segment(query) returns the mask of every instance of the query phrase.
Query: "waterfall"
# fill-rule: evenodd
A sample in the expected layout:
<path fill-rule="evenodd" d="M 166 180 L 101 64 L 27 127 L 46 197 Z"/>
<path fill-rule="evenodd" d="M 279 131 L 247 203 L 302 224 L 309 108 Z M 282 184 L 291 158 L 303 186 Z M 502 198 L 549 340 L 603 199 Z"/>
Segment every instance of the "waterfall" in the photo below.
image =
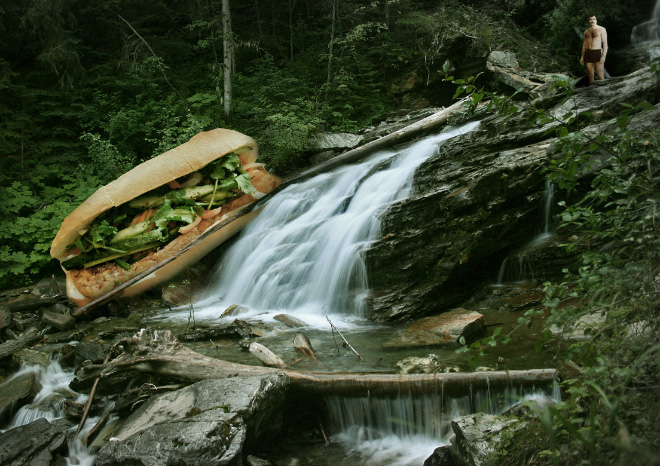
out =
<path fill-rule="evenodd" d="M 423 162 L 436 153 L 441 142 L 476 128 L 478 124 L 474 122 L 455 128 L 448 128 L 439 134 L 409 145 L 401 150 L 378 152 L 359 164 L 344 166 L 301 183 L 289 186 L 270 200 L 261 213 L 242 233 L 239 240 L 227 251 L 214 273 L 211 284 L 196 301 L 196 319 L 216 316 L 231 304 L 238 304 L 256 312 L 284 310 L 288 313 L 320 316 L 325 313 L 359 317 L 365 314 L 365 299 L 368 293 L 368 277 L 362 253 L 380 234 L 380 217 L 389 205 L 410 196 L 414 173 Z"/>
<path fill-rule="evenodd" d="M 561 400 L 556 382 L 550 392 L 537 389 L 510 388 L 492 393 L 490 389 L 472 391 L 461 397 L 447 397 L 440 386 L 439 393 L 420 395 L 403 394 L 394 398 L 370 397 L 348 397 L 332 396 L 325 399 L 328 426 L 334 442 L 340 443 L 357 464 L 397 466 L 420 465 L 440 446 L 449 444 L 449 439 L 453 434 L 450 423 L 456 417 L 479 412 L 498 414 L 523 400 L 534 400 L 540 404 Z"/>
<path fill-rule="evenodd" d="M 554 185 L 551 181 L 546 181 L 545 201 L 544 210 L 544 224 L 543 235 L 549 235 L 551 223 L 552 203 L 554 195 Z"/>
<path fill-rule="evenodd" d="M 631 43 L 638 48 L 648 49 L 650 62 L 652 61 L 660 56 L 660 0 L 658 0 L 654 8 L 651 19 L 634 27 L 631 34 Z"/>
<path fill-rule="evenodd" d="M 551 229 L 553 199 L 554 197 L 554 184 L 548 180 L 546 181 L 543 212 L 543 225 L 542 232 L 513 254 L 506 257 L 503 261 L 499 269 L 496 284 L 501 285 L 505 283 L 516 282 L 532 281 L 543 275 L 544 271 L 542 262 L 539 264 L 533 253 L 537 247 L 545 242 L 552 236 Z"/>

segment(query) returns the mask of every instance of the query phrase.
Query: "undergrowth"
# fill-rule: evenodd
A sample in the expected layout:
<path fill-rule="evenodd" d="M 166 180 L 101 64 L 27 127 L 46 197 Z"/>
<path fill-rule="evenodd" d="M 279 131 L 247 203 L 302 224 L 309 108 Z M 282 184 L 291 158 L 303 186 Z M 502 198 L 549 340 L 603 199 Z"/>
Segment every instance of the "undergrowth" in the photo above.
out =
<path fill-rule="evenodd" d="M 505 431 L 490 464 L 525 465 L 593 464 L 650 465 L 660 464 L 660 272 L 660 180 L 660 132 L 657 128 L 659 110 L 647 101 L 634 104 L 622 104 L 618 116 L 610 123 L 598 123 L 598 131 L 587 130 L 596 124 L 594 114 L 576 109 L 560 119 L 541 108 L 531 110 L 532 124 L 549 124 L 556 137 L 553 153 L 545 168 L 548 177 L 564 194 L 566 201 L 560 202 L 559 230 L 575 239 L 564 246 L 579 254 L 580 264 L 575 270 L 564 269 L 565 277 L 560 283 L 546 283 L 545 310 L 550 310 L 539 348 L 559 337 L 566 348 L 558 364 L 562 378 L 563 400 L 556 404 L 536 408 L 536 418 L 523 429 Z M 518 110 L 507 96 L 496 95 L 476 86 L 474 79 L 458 83 L 470 98 L 468 105 L 474 108 L 483 101 L 500 114 L 510 115 Z M 490 347 L 507 343 L 510 335 L 500 331 L 463 349 L 479 356 Z M 519 318 L 519 327 L 527 325 L 545 311 L 534 309 Z M 568 103 L 575 90 L 563 81 L 557 84 Z M 589 339 L 570 340 L 571 332 L 585 329 L 589 325 Z M 657 64 L 651 67 L 656 86 L 660 74 Z"/>

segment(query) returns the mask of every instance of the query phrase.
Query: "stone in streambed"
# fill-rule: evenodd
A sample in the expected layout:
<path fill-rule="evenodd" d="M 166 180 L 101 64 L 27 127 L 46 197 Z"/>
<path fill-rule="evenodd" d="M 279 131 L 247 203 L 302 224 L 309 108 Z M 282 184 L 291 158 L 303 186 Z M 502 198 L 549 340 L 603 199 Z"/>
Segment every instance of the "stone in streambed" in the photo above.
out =
<path fill-rule="evenodd" d="M 43 311 L 42 316 L 42 322 L 53 327 L 58 330 L 62 331 L 66 331 L 75 328 L 76 323 L 74 318 L 69 315 L 62 314 L 51 311 Z"/>
<path fill-rule="evenodd" d="M 0 385 L 0 413 L 3 413 L 9 406 L 20 403 L 16 402 L 25 402 L 35 396 L 42 388 L 34 372 L 27 372 L 11 379 Z M 0 464 L 5 464 L 1 462 Z"/>
<path fill-rule="evenodd" d="M 52 425 L 44 417 L 25 425 L 8 430 L 0 434 L 0 464 L 7 465 L 21 465 L 44 466 L 56 464 L 57 455 L 66 456 L 68 450 L 65 433 Z"/>
<path fill-rule="evenodd" d="M 392 348 L 429 346 L 457 344 L 460 338 L 464 337 L 467 342 L 482 336 L 486 331 L 484 316 L 476 312 L 460 308 L 435 316 L 419 319 L 396 337 L 384 343 L 383 346 Z"/>
<path fill-rule="evenodd" d="M 426 357 L 409 357 L 399 361 L 395 364 L 397 369 L 400 374 L 414 374 L 435 373 L 440 372 L 440 367 L 438 359 L 435 354 L 430 354 Z"/>
<path fill-rule="evenodd" d="M 100 448 L 95 464 L 102 465 L 129 463 L 147 466 L 165 464 L 198 465 L 240 464 L 240 456 L 244 442 L 258 442 L 276 435 L 282 426 L 285 391 L 290 379 L 283 372 L 255 377 L 236 377 L 228 379 L 205 380 L 179 390 L 152 397 L 123 422 L 111 439 Z"/>

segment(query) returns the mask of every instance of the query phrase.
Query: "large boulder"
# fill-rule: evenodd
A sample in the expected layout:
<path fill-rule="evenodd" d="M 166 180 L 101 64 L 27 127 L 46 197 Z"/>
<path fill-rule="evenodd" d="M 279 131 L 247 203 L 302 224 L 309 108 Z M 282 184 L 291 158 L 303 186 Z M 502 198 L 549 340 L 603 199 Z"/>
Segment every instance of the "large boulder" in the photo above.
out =
<path fill-rule="evenodd" d="M 44 417 L 26 425 L 10 429 L 0 434 L 0 464 L 7 466 L 49 466 L 54 464 L 64 464 L 64 458 L 68 450 L 65 433 L 52 425 Z M 57 463 L 58 456 L 60 457 Z"/>
<path fill-rule="evenodd" d="M 465 464 L 469 466 L 479 466 L 487 464 L 487 457 L 494 452 L 495 447 L 499 441 L 504 429 L 516 421 L 511 418 L 483 413 L 477 413 L 457 418 L 451 421 L 451 425 L 456 437 L 455 442 L 456 448 Z"/>
<path fill-rule="evenodd" d="M 285 390 L 290 380 L 282 372 L 258 377 L 241 377 L 205 380 L 182 389 L 151 398 L 123 422 L 110 440 L 101 447 L 96 461 L 96 465 L 112 465 L 127 462 L 144 466 L 170 463 L 195 465 L 200 464 L 211 465 L 240 464 L 240 456 L 244 443 L 252 444 L 274 436 L 281 429 Z"/>
<path fill-rule="evenodd" d="M 201 464 L 217 466 L 222 465 L 241 466 L 241 452 L 246 433 L 245 426 L 241 418 L 235 413 L 226 413 L 220 409 L 174 419 L 150 426 L 122 440 L 113 439 L 101 448 L 95 461 L 95 465 L 118 465 L 125 464 L 149 466 L 157 466 L 168 464 L 196 466 Z"/>

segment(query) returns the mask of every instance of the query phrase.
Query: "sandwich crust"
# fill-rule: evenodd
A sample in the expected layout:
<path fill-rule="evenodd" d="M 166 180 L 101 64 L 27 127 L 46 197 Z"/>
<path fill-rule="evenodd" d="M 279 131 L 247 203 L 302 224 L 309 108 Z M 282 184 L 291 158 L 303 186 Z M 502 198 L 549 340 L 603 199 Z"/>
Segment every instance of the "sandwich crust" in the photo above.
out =
<path fill-rule="evenodd" d="M 278 186 L 281 181 L 278 177 L 268 174 L 261 164 L 250 164 L 246 169 L 257 192 L 253 195 L 244 194 L 235 198 L 223 206 L 221 210 L 216 216 L 203 220 L 190 232 L 178 236 L 160 249 L 151 253 L 144 258 L 132 264 L 129 270 L 125 270 L 110 261 L 87 269 L 66 271 L 68 296 L 72 301 L 81 306 L 105 294 L 143 271 L 176 254 L 214 225 L 222 221 L 234 211 L 253 202 Z M 236 220 L 214 233 L 173 261 L 126 289 L 122 294 L 129 296 L 138 294 L 160 282 L 171 278 L 184 267 L 194 263 L 241 229 L 256 214 L 253 212 Z"/>
<path fill-rule="evenodd" d="M 257 145 L 253 138 L 229 129 L 216 129 L 195 135 L 187 142 L 137 166 L 114 181 L 100 188 L 70 214 L 64 220 L 51 246 L 50 255 L 60 261 L 69 254 L 66 248 L 87 230 L 95 218 L 112 207 L 116 207 L 175 179 L 196 171 L 214 160 L 240 149 L 250 148 L 238 155 L 243 165 L 255 163 L 257 155 Z"/>

